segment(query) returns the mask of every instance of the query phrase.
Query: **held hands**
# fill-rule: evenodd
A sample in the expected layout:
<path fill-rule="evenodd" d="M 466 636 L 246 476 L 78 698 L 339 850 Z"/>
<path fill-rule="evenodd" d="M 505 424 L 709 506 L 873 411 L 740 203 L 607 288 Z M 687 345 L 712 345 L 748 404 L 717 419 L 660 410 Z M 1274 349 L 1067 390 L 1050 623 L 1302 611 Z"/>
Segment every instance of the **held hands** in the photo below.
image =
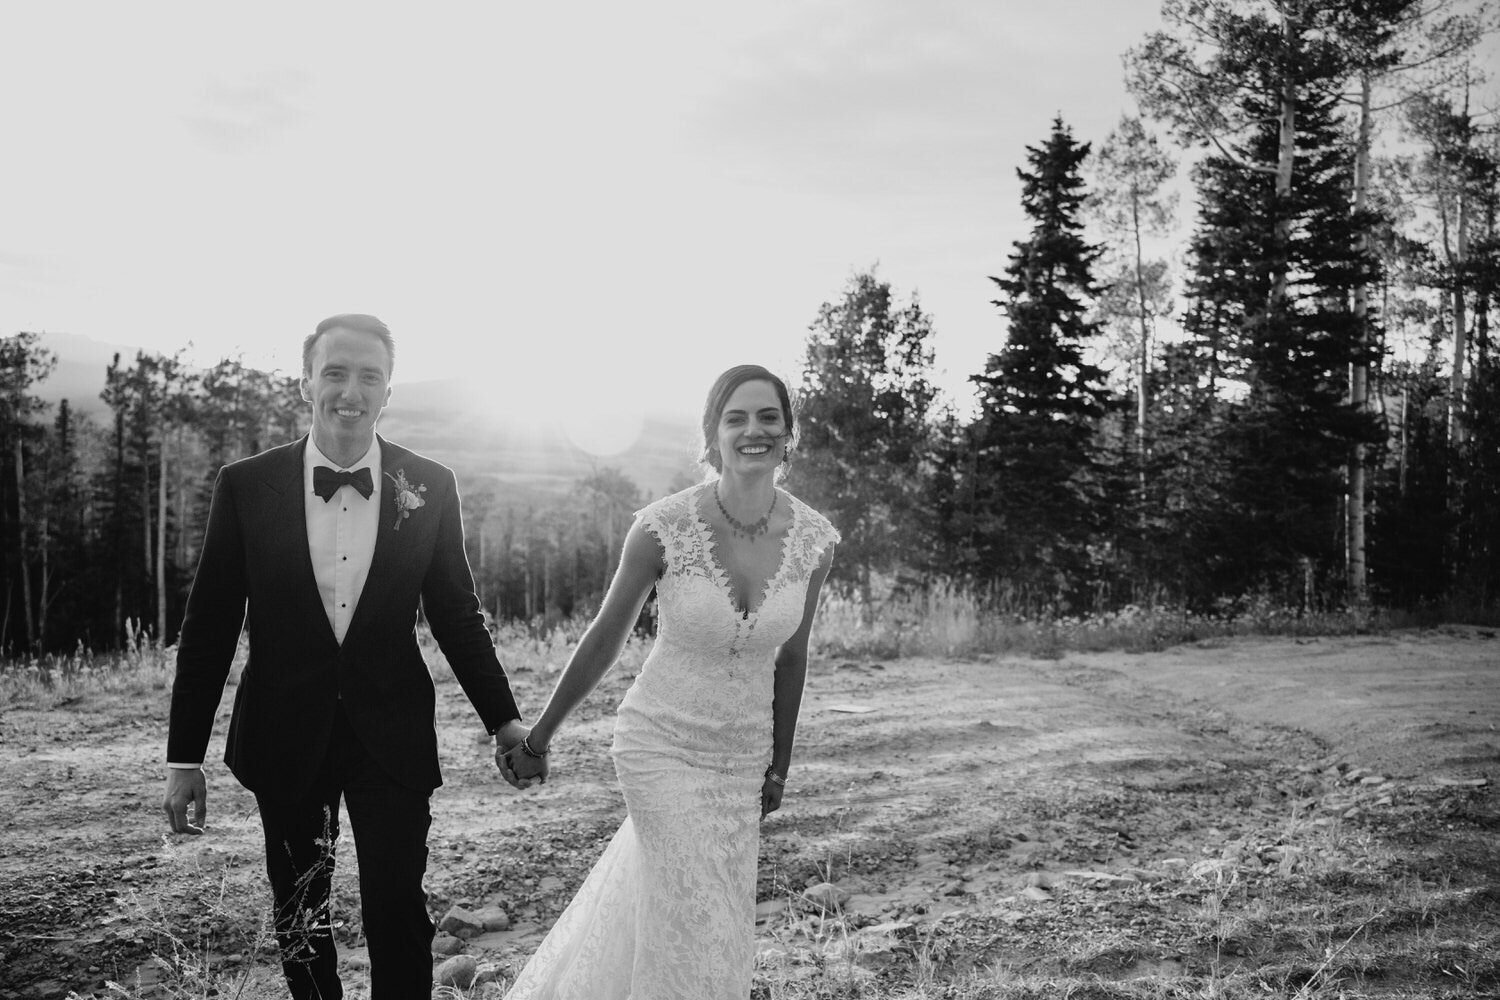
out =
<path fill-rule="evenodd" d="M 540 757 L 528 753 L 521 747 L 531 731 L 520 723 L 517 719 L 507 723 L 496 732 L 496 743 L 495 760 L 502 777 L 515 788 L 524 790 L 532 785 L 545 783 L 549 770 L 544 749 Z"/>
<path fill-rule="evenodd" d="M 526 753 L 519 744 L 506 751 L 502 751 L 497 747 L 496 762 L 502 774 L 510 784 L 519 789 L 525 789 L 534 784 L 544 784 L 551 770 L 545 756 L 536 757 Z"/>
<path fill-rule="evenodd" d="M 206 781 L 202 768 L 169 768 L 163 804 L 172 833 L 203 834 L 206 818 Z M 191 822 L 188 817 L 188 806 L 191 802 L 193 806 Z"/>

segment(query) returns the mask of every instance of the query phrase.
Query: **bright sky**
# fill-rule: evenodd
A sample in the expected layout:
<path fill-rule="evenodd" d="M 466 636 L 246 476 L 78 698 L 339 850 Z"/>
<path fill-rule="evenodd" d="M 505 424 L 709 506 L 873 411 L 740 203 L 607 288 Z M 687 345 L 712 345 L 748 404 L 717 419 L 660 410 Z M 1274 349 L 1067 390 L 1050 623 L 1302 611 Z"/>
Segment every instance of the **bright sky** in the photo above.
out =
<path fill-rule="evenodd" d="M 808 324 L 856 271 L 876 264 L 903 301 L 915 290 L 934 321 L 941 382 L 956 397 L 1005 335 L 990 282 L 1025 229 L 1014 171 L 1059 111 L 1078 139 L 1098 144 L 1128 108 L 1119 57 L 1157 23 L 1158 0 L 919 0 L 765 0 L 741 5 L 691 0 L 580 3 L 256 4 L 69 2 L 6 4 L 0 26 L 0 333 L 52 330 L 169 353 L 190 343 L 205 364 L 242 350 L 252 364 L 296 370 L 300 339 L 322 317 L 347 310 L 379 314 L 397 334 L 399 382 L 458 376 L 482 379 L 502 413 L 521 407 L 615 413 L 660 409 L 694 413 L 714 375 L 731 364 L 754 360 L 795 376 Z"/>

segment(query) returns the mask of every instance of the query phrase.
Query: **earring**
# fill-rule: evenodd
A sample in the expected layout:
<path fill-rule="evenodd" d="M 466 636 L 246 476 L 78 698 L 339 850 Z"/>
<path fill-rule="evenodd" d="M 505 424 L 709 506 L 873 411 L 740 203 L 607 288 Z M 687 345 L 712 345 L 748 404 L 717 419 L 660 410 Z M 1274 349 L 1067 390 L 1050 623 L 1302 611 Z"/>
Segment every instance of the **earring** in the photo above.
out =
<path fill-rule="evenodd" d="M 785 465 L 789 464 L 790 456 L 790 445 L 784 445 L 782 464 Z"/>

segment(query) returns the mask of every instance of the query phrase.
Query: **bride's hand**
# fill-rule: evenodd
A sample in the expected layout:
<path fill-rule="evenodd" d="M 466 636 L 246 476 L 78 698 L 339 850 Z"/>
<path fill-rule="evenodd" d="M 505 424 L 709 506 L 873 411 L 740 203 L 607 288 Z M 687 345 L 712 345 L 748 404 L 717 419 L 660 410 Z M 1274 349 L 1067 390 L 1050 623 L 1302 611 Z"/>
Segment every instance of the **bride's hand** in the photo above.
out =
<path fill-rule="evenodd" d="M 780 808 L 784 791 L 784 786 L 775 782 L 768 776 L 763 781 L 761 797 L 762 801 L 761 819 L 765 819 L 769 814 L 776 811 Z"/>

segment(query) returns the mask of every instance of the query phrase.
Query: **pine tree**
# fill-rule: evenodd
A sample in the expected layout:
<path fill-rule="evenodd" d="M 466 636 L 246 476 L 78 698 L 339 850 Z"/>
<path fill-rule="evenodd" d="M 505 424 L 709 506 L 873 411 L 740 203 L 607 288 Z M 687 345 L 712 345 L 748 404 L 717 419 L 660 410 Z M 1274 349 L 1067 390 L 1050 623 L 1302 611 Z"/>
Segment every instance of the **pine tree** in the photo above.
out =
<path fill-rule="evenodd" d="M 1221 590 L 1284 586 L 1283 597 L 1308 598 L 1308 580 L 1342 581 L 1344 474 L 1355 443 L 1376 441 L 1373 421 L 1350 402 L 1348 372 L 1372 358 L 1364 337 L 1366 319 L 1351 310 L 1354 291 L 1375 279 L 1375 263 L 1361 241 L 1374 221 L 1351 207 L 1353 153 L 1336 118 L 1339 83 L 1349 71 L 1338 48 L 1312 31 L 1287 44 L 1284 25 L 1248 22 L 1238 39 L 1243 88 L 1236 114 L 1260 125 L 1199 166 L 1200 217 L 1192 244 L 1191 309 L 1184 324 L 1196 354 L 1198 379 L 1211 381 L 1227 403 L 1203 430 L 1215 439 L 1217 453 L 1232 458 L 1207 492 L 1219 505 L 1206 520 L 1220 560 L 1235 571 L 1213 582 Z M 1295 95 L 1294 178 L 1290 187 L 1275 166 L 1286 162 L 1284 115 L 1289 93 Z"/>
<path fill-rule="evenodd" d="M 839 301 L 824 303 L 809 330 L 798 402 L 799 441 L 792 473 L 799 495 L 828 515 L 843 536 L 833 578 L 856 585 L 868 597 L 874 573 L 898 572 L 923 560 L 914 525 L 920 518 L 921 479 L 928 446 L 928 411 L 936 392 L 930 380 L 932 325 L 914 295 L 904 308 L 894 303 L 891 287 L 871 270 L 852 277 Z"/>
<path fill-rule="evenodd" d="M 25 649 L 36 650 L 39 641 L 37 601 L 33 580 L 35 530 L 32 522 L 37 499 L 37 476 L 31 472 L 41 429 L 33 420 L 47 405 L 31 392 L 36 385 L 49 377 L 56 365 L 56 355 L 40 345 L 40 334 L 24 332 L 0 339 L 0 441 L 5 447 L 0 466 L 9 465 L 0 490 L 0 524 L 6 539 L 6 603 L 2 613 L 8 622 L 15 585 L 19 583 L 20 618 L 24 626 Z M 0 650 L 9 638 L 0 628 Z M 8 499 L 2 490 L 11 488 Z"/>
<path fill-rule="evenodd" d="M 988 358 L 983 375 L 972 376 L 980 395 L 975 499 L 979 556 L 986 575 L 1020 584 L 1034 601 L 1062 607 L 1083 599 L 1092 582 L 1090 548 L 1104 527 L 1105 473 L 1095 442 L 1096 427 L 1111 405 L 1101 368 L 1085 360 L 1085 346 L 1099 334 L 1099 325 L 1086 315 L 1098 291 L 1091 271 L 1101 251 L 1084 240 L 1081 211 L 1085 196 L 1080 170 L 1090 146 L 1077 143 L 1060 117 L 1043 145 L 1026 149 L 1029 170 L 1019 169 L 1023 210 L 1033 225 L 1028 238 L 1016 242 L 1004 277 L 992 278 L 1005 297 L 995 302 L 1008 317 L 1005 347 Z"/>

